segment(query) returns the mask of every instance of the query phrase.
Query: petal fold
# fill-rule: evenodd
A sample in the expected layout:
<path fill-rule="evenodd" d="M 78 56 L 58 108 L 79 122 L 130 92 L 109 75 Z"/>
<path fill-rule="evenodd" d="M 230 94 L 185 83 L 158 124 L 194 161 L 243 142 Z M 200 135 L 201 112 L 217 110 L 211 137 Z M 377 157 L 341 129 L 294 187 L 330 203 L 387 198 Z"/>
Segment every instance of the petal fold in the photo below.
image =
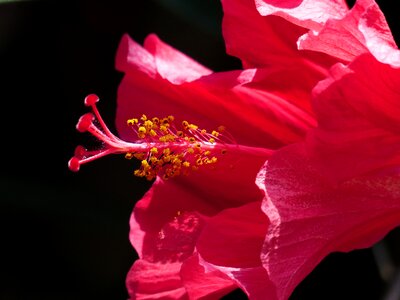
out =
<path fill-rule="evenodd" d="M 364 53 L 371 52 L 379 61 L 398 66 L 400 63 L 400 55 L 384 16 L 377 4 L 372 0 L 358 0 L 350 11 L 342 18 L 334 18 L 327 20 L 326 24 L 319 30 L 309 32 L 301 37 L 298 42 L 299 49 L 303 49 L 322 52 L 347 62 L 351 61 L 356 57 Z"/>
<path fill-rule="evenodd" d="M 286 19 L 291 22 L 300 26 L 313 30 L 319 30 L 328 19 L 338 19 L 344 16 L 348 9 L 346 1 L 342 0 L 283 0 L 255 0 L 256 6 L 259 13 L 263 16 L 272 15 L 276 15 Z"/>
<path fill-rule="evenodd" d="M 331 76 L 317 85 L 314 90 L 314 98 L 313 102 L 314 110 L 317 116 L 318 126 L 315 130 L 310 131 L 307 138 L 308 149 L 319 163 L 320 168 L 324 175 L 335 181 L 340 181 L 367 173 L 398 166 L 400 162 L 400 110 L 399 106 L 400 86 L 400 70 L 378 61 L 371 55 L 367 54 L 361 56 L 348 66 L 337 64 L 331 71 Z"/>
<path fill-rule="evenodd" d="M 326 69 L 335 62 L 331 57 L 306 51 L 298 51 L 296 43 L 299 37 L 306 33 L 307 29 L 283 18 L 274 15 L 262 16 L 256 9 L 256 5 L 253 0 L 222 0 L 224 14 L 222 26 L 227 53 L 241 59 L 244 68 L 255 68 L 268 67 L 272 66 L 290 69 L 294 65 L 301 67 L 305 70 L 304 73 L 308 72 L 320 78 L 325 75 Z M 289 1 L 278 1 L 283 3 Z M 321 14 L 324 16 L 328 14 Z"/>
<path fill-rule="evenodd" d="M 374 175 L 355 177 L 335 185 L 321 174 L 319 166 L 310 155 L 304 144 L 295 144 L 280 150 L 269 159 L 264 169 L 260 172 L 258 180 L 264 182 L 265 198 L 263 204 L 263 209 L 271 222 L 267 232 L 262 255 L 262 260 L 270 278 L 277 290 L 277 299 L 287 299 L 294 289 L 313 269 L 321 260 L 329 254 L 336 251 L 348 251 L 371 246 L 382 238 L 391 230 L 400 224 L 400 177 L 399 173 L 392 175 Z"/>
<path fill-rule="evenodd" d="M 238 144 L 272 149 L 299 140 L 304 137 L 306 131 L 316 124 L 311 112 L 309 91 L 321 77 L 315 73 L 308 73 L 300 66 L 296 67 L 292 66 L 286 71 L 280 67 L 262 70 L 254 69 L 216 73 L 202 76 L 195 80 L 179 84 L 164 79 L 155 66 L 158 52 L 154 56 L 144 48 L 139 50 L 136 43 L 125 36 L 121 42 L 117 57 L 117 67 L 125 73 L 124 77 L 118 89 L 118 100 L 116 125 L 120 136 L 124 139 L 130 141 L 135 141 L 137 137 L 126 123 L 128 119 L 139 116 L 144 113 L 149 116 L 163 117 L 167 115 L 174 115 L 177 120 L 187 120 L 201 127 L 211 131 L 221 125 L 225 126 Z M 171 63 L 170 69 L 179 69 L 180 65 Z M 278 84 L 282 78 L 289 81 L 287 85 Z M 148 59 L 150 63 L 145 70 L 144 64 Z M 143 53 L 151 56 L 141 55 L 132 53 Z"/>

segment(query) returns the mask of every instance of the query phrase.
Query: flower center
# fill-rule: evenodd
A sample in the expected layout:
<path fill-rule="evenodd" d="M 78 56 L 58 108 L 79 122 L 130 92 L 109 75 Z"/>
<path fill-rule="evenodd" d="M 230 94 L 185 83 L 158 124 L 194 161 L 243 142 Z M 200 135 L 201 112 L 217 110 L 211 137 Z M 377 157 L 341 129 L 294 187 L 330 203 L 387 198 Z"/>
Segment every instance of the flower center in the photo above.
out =
<path fill-rule="evenodd" d="M 182 174 L 187 175 L 190 171 L 194 171 L 204 167 L 211 167 L 218 162 L 220 156 L 224 154 L 231 148 L 238 146 L 222 126 L 210 132 L 186 121 L 177 122 L 173 116 L 169 116 L 162 118 L 155 117 L 149 118 L 145 115 L 127 120 L 127 126 L 132 129 L 132 133 L 138 138 L 136 142 L 127 142 L 117 137 L 108 129 L 99 112 L 96 105 L 99 99 L 96 95 L 92 94 L 85 98 L 85 105 L 92 108 L 92 113 L 84 114 L 79 120 L 76 127 L 79 132 L 88 132 L 103 143 L 102 149 L 89 151 L 82 146 L 76 147 L 74 155 L 68 162 L 70 170 L 78 171 L 81 165 L 110 154 L 124 154 L 127 159 L 135 158 L 141 161 L 140 168 L 134 171 L 134 175 L 151 180 L 160 175 L 166 179 Z"/>

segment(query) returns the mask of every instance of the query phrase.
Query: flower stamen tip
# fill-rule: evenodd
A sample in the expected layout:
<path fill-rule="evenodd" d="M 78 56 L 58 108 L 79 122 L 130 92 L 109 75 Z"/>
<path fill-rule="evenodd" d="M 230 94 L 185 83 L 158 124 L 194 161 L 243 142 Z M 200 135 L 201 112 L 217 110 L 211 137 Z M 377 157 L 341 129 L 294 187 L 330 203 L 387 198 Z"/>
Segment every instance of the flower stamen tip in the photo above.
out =
<path fill-rule="evenodd" d="M 95 94 L 91 94 L 87 96 L 86 96 L 84 100 L 85 107 L 86 106 L 91 106 L 93 105 L 99 101 L 99 97 Z"/>
<path fill-rule="evenodd" d="M 92 124 L 94 119 L 94 115 L 91 113 L 87 113 L 80 117 L 80 118 L 76 126 L 76 129 L 80 132 L 86 132 Z"/>
<path fill-rule="evenodd" d="M 69 160 L 68 165 L 69 169 L 74 172 L 78 172 L 80 168 L 80 161 L 77 157 L 73 157 Z"/>

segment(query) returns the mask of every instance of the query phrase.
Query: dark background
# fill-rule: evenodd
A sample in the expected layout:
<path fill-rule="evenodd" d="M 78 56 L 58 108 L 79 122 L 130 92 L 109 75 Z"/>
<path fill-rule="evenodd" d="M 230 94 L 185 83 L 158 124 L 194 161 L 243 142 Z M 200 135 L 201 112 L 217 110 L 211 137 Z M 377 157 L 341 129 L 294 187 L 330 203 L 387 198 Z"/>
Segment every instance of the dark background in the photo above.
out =
<path fill-rule="evenodd" d="M 240 60 L 226 55 L 221 30 L 222 11 L 219 0 L 201 0 L 91 1 L 37 0 L 0 4 L 0 105 L 1 109 L 0 218 L 0 299 L 126 299 L 125 276 L 137 256 L 128 240 L 130 213 L 135 203 L 149 187 L 149 183 L 131 176 L 133 166 L 119 156 L 104 158 L 84 167 L 76 174 L 68 170 L 67 163 L 76 145 L 90 143 L 90 137 L 75 131 L 76 120 L 87 111 L 83 104 L 83 98 L 90 93 L 97 93 L 102 99 L 99 106 L 105 120 L 114 132 L 115 94 L 122 75 L 114 69 L 114 56 L 122 33 L 129 33 L 132 38 L 141 43 L 147 34 L 154 32 L 162 39 L 215 71 L 220 71 L 240 68 Z M 398 231 L 393 231 L 379 247 L 342 254 L 334 254 L 325 259 L 296 290 L 291 299 L 379 299 L 389 286 L 380 272 L 389 265 L 389 276 L 399 260 Z M 399 24 L 396 19 L 400 12 L 393 1 L 379 1 L 398 42 Z M 382 249 L 387 249 L 390 259 L 382 264 L 375 254 Z M 237 291 L 225 299 L 246 299 L 242 292 Z"/>

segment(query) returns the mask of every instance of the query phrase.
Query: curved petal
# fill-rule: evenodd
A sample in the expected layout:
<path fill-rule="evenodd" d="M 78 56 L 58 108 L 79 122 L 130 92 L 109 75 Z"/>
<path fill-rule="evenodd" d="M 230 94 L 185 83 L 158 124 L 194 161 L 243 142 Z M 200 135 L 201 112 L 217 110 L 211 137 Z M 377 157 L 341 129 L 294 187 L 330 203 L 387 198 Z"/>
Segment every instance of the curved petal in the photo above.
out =
<path fill-rule="evenodd" d="M 131 243 L 138 253 L 140 258 L 148 263 L 153 264 L 156 271 L 160 268 L 168 270 L 170 266 L 177 272 L 181 270 L 175 265 L 184 263 L 194 252 L 197 239 L 209 217 L 216 214 L 225 208 L 239 206 L 252 201 L 260 201 L 262 195 L 253 180 L 266 157 L 243 156 L 235 156 L 235 152 L 230 152 L 226 154 L 227 161 L 214 170 L 204 169 L 189 175 L 170 179 L 166 181 L 157 178 L 150 189 L 141 200 L 136 203 L 130 222 L 131 229 L 130 234 Z M 187 276 L 184 283 L 187 288 L 197 288 L 203 281 L 202 276 L 198 277 L 192 277 L 192 283 Z M 133 266 L 130 275 L 136 280 L 130 280 L 133 287 L 139 284 L 141 269 Z M 167 279 L 174 274 L 168 273 Z M 229 168 L 229 164 L 234 164 L 233 168 Z M 225 280 L 220 284 L 227 284 Z M 198 293 L 194 289 L 191 293 Z M 173 292 L 177 289 L 175 284 Z"/>
<path fill-rule="evenodd" d="M 182 266 L 180 274 L 183 282 L 188 294 L 189 299 L 199 299 L 203 300 L 210 299 L 218 299 L 237 288 L 236 284 L 228 277 L 223 273 L 217 270 L 211 271 L 207 271 L 199 262 L 199 258 L 197 254 L 195 254 L 185 261 Z"/>
<path fill-rule="evenodd" d="M 331 77 L 319 83 L 314 90 L 315 99 L 313 103 L 318 122 L 318 128 L 310 132 L 307 139 L 308 147 L 320 164 L 320 168 L 326 176 L 338 181 L 381 169 L 392 167 L 400 165 L 400 110 L 399 106 L 400 88 L 400 70 L 379 62 L 372 55 L 363 55 L 347 67 L 339 64 L 332 69 Z"/>
<path fill-rule="evenodd" d="M 227 53 L 240 58 L 245 68 L 277 66 L 290 69 L 294 65 L 301 66 L 320 80 L 326 73 L 327 68 L 336 61 L 325 55 L 318 53 L 317 54 L 306 51 L 298 51 L 296 43 L 299 37 L 307 32 L 307 30 L 277 16 L 271 16 L 263 17 L 257 12 L 254 0 L 222 0 L 223 10 L 224 14 L 222 26 Z M 286 1 L 280 1 L 281 4 Z"/>
<path fill-rule="evenodd" d="M 281 0 L 255 0 L 257 9 L 262 16 L 275 15 L 282 17 L 295 24 L 312 30 L 319 30 L 328 19 L 337 19 L 343 17 L 348 10 L 348 6 L 344 0 L 288 0 L 283 1 Z"/>
<path fill-rule="evenodd" d="M 261 202 L 256 201 L 234 208 L 224 210 L 217 215 L 209 219 L 200 236 L 197 243 L 197 249 L 202 258 L 206 261 L 215 265 L 241 268 L 261 266 L 260 257 L 259 257 L 265 234 L 269 223 L 267 218 L 261 209 Z"/>
<path fill-rule="evenodd" d="M 329 19 L 326 23 L 323 28 L 317 31 L 311 31 L 303 36 L 299 40 L 299 48 L 309 50 L 322 52 L 346 61 L 351 61 L 357 56 L 370 51 L 377 59 L 385 63 L 400 64 L 400 55 L 384 16 L 376 3 L 372 0 L 358 0 L 354 6 L 343 18 L 337 19 Z"/>
<path fill-rule="evenodd" d="M 262 254 L 262 260 L 270 278 L 277 290 L 278 299 L 287 299 L 294 289 L 326 255 L 335 251 L 347 251 L 370 246 L 381 239 L 392 229 L 400 224 L 400 174 L 390 175 L 373 175 L 353 178 L 338 184 L 332 184 L 330 180 L 321 175 L 320 167 L 314 161 L 305 148 L 304 144 L 295 144 L 280 150 L 270 158 L 264 168 L 259 175 L 259 180 L 264 182 L 266 195 L 263 204 L 263 210 L 271 221 L 266 237 Z"/>
<path fill-rule="evenodd" d="M 309 104 L 310 100 L 308 92 L 316 82 L 315 76 L 308 76 L 304 71 L 299 80 L 295 80 L 297 72 L 302 68 L 290 68 L 287 74 L 289 79 L 293 78 L 294 82 L 285 86 L 279 85 L 279 79 L 285 75 L 281 68 L 266 70 L 251 70 L 216 73 L 188 82 L 176 84 L 162 78 L 158 71 L 152 64 L 147 67 L 151 70 L 144 71 L 142 55 L 132 55 L 132 53 L 145 52 L 156 60 L 146 49 L 137 50 L 137 45 L 126 36 L 121 42 L 117 57 L 117 66 L 126 73 L 118 89 L 117 126 L 118 132 L 123 139 L 132 141 L 137 138 L 126 123 L 127 119 L 139 116 L 144 113 L 152 117 L 156 116 L 161 117 L 171 114 L 178 120 L 188 120 L 208 130 L 216 129 L 220 125 L 224 125 L 237 142 L 242 145 L 270 148 L 276 148 L 288 143 L 300 140 L 308 129 L 314 125 L 314 119 L 310 113 Z M 262 90 L 262 82 L 268 82 L 272 92 Z M 170 68 L 180 69 L 180 65 L 174 65 Z M 307 90 L 300 95 L 299 91 Z M 290 95 L 292 90 L 296 91 Z M 128 49 L 133 46 L 133 50 Z"/>
<path fill-rule="evenodd" d="M 219 270 L 225 273 L 231 278 L 246 292 L 250 299 L 269 299 L 275 292 L 269 282 L 267 274 L 265 270 L 261 265 L 260 254 L 262 246 L 269 223 L 268 219 L 261 210 L 261 203 L 257 201 L 236 208 L 226 209 L 217 215 L 209 219 L 200 236 L 197 243 L 197 248 L 206 268 Z"/>
<path fill-rule="evenodd" d="M 186 290 L 182 284 L 179 274 L 181 263 L 171 263 L 167 265 L 160 263 L 149 262 L 145 260 L 140 259 L 136 261 L 127 275 L 126 284 L 130 297 L 129 299 L 143 300 L 148 299 L 164 299 L 187 300 L 187 295 Z"/>
<path fill-rule="evenodd" d="M 117 52 L 116 65 L 116 69 L 127 72 L 132 69 L 138 69 L 153 77 L 159 76 L 175 84 L 192 81 L 202 76 L 212 73 L 212 71 L 201 65 L 187 56 L 161 41 L 155 34 L 151 34 L 144 40 L 144 48 L 131 39 L 125 33 L 121 39 L 120 46 Z"/>
<path fill-rule="evenodd" d="M 255 267 L 241 268 L 226 267 L 214 265 L 203 260 L 202 265 L 207 269 L 211 271 L 216 270 L 224 273 L 228 276 L 245 292 L 249 299 L 256 300 L 262 300 L 267 297 L 272 300 L 276 299 L 276 292 L 275 287 L 270 281 L 266 269 L 262 266 Z"/>

